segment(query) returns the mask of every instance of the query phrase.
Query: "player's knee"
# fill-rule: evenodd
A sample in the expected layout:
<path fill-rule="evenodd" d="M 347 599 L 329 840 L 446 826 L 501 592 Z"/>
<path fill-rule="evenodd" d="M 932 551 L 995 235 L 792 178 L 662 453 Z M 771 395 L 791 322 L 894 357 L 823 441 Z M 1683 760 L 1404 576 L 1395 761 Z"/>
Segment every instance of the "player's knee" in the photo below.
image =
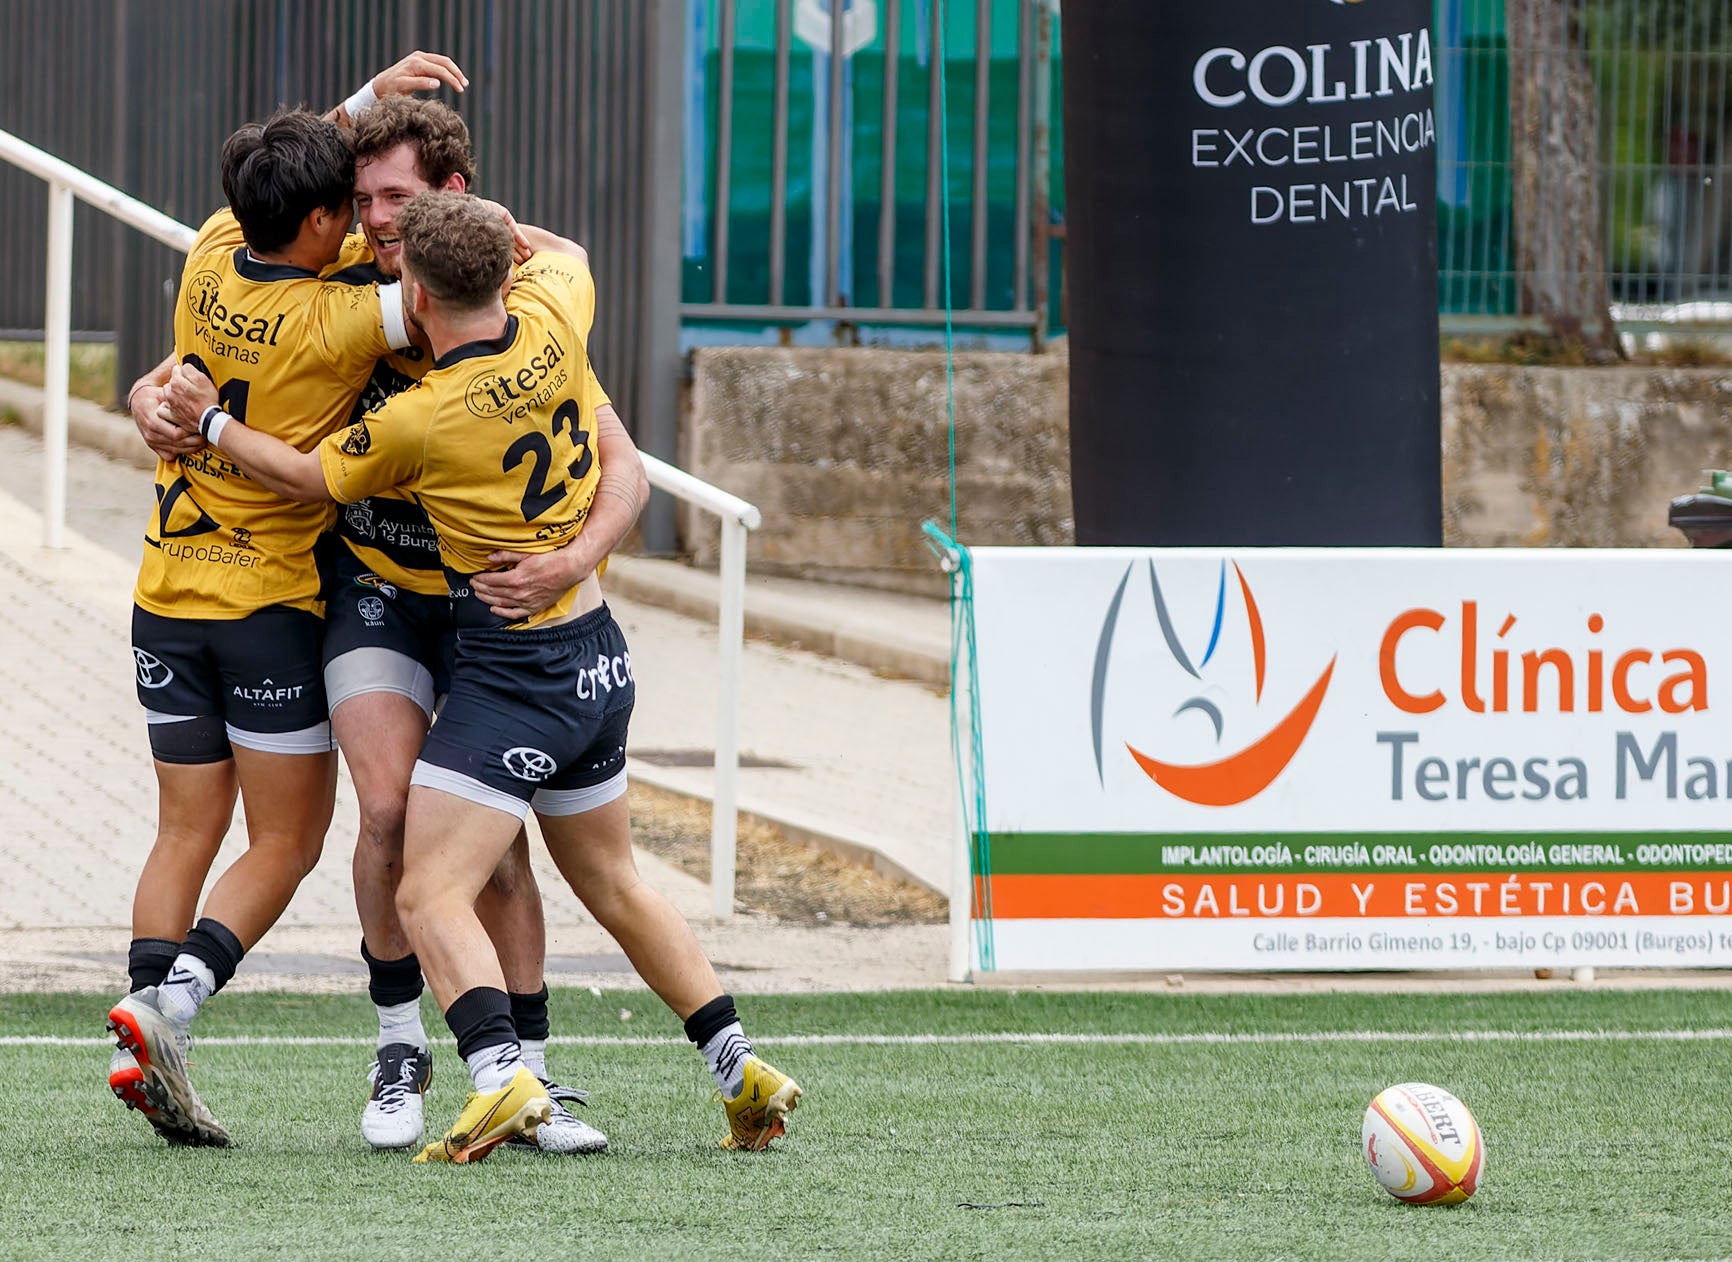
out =
<path fill-rule="evenodd" d="M 608 872 L 596 874 L 573 887 L 580 900 L 601 925 L 605 928 L 626 920 L 635 914 L 634 901 L 636 893 L 642 888 L 641 879 L 635 871 Z"/>
<path fill-rule="evenodd" d="M 411 931 L 435 912 L 438 903 L 445 892 L 442 883 L 429 873 L 404 872 L 399 880 L 395 895 L 395 904 L 399 920 L 406 930 Z"/>
<path fill-rule="evenodd" d="M 405 802 L 400 798 L 394 798 L 371 801 L 363 800 L 361 804 L 358 849 L 370 851 L 377 862 L 383 865 L 400 864 L 403 846 L 405 821 Z"/>

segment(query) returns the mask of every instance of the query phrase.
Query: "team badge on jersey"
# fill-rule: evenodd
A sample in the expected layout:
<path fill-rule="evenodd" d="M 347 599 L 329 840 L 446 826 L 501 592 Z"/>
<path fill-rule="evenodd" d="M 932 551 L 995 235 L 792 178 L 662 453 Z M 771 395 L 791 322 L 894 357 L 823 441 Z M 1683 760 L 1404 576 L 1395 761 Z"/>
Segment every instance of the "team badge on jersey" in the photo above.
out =
<path fill-rule="evenodd" d="M 347 454 L 357 456 L 365 455 L 370 449 L 372 444 L 371 432 L 363 420 L 352 426 L 342 443 L 342 450 Z"/>

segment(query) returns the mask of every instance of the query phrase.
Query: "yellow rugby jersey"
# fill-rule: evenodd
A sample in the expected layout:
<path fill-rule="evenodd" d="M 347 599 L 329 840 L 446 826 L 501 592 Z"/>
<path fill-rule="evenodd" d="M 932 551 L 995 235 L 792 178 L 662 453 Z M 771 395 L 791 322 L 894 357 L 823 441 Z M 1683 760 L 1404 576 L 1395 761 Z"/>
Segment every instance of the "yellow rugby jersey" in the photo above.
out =
<path fill-rule="evenodd" d="M 447 595 L 448 587 L 439 552 L 436 533 L 426 514 L 408 491 L 395 487 L 339 509 L 336 531 L 358 562 L 390 584 L 425 595 Z M 356 423 L 388 399 L 421 379 L 432 366 L 430 353 L 415 345 L 381 358 L 350 420 Z M 387 283 L 391 278 L 378 271 L 373 253 L 360 233 L 349 240 L 360 256 L 360 262 L 326 274 L 342 279 Z M 574 258 L 568 261 L 581 271 L 591 321 L 594 307 L 593 280 L 585 264 Z M 586 358 L 588 385 L 599 407 L 609 401 Z"/>
<path fill-rule="evenodd" d="M 594 315 L 594 287 L 580 259 L 540 252 L 519 269 L 506 300 L 507 325 L 498 339 L 465 344 L 438 358 L 419 384 L 395 396 L 343 434 L 333 434 L 318 447 L 326 483 L 337 502 L 350 505 L 397 486 L 410 492 L 435 526 L 458 626 L 505 626 L 471 593 L 467 578 L 490 567 L 487 555 L 502 548 L 531 554 L 552 551 L 582 530 L 601 473 L 596 453 L 596 408 L 608 401 L 589 370 L 585 343 Z M 561 617 L 570 610 L 575 594 L 568 592 L 554 606 L 512 626 L 523 629 Z"/>
<path fill-rule="evenodd" d="M 262 428 L 304 451 L 343 426 L 379 358 L 406 340 L 395 295 L 384 311 L 376 285 L 324 281 L 310 270 L 255 260 L 248 252 L 238 223 L 226 209 L 207 219 L 188 255 L 175 314 L 175 355 L 210 375 L 225 409 L 240 422 L 255 418 Z M 158 461 L 155 508 L 149 521 L 135 599 L 145 610 L 165 617 L 237 619 L 274 603 L 319 612 L 314 543 L 331 519 L 330 505 L 293 504 L 265 490 L 212 447 L 173 462 Z M 351 246 L 345 245 L 346 262 L 356 261 Z"/>

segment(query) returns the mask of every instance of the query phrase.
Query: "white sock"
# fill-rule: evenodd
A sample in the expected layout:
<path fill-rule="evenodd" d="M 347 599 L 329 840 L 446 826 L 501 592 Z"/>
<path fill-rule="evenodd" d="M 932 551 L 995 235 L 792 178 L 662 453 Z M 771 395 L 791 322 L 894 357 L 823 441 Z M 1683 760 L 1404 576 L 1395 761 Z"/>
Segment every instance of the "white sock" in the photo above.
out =
<path fill-rule="evenodd" d="M 376 1005 L 379 1023 L 378 1047 L 382 1048 L 392 1044 L 408 1044 L 425 1051 L 430 1045 L 422 1022 L 419 998 L 394 1005 Z"/>
<path fill-rule="evenodd" d="M 476 1091 L 483 1093 L 498 1091 L 508 1086 L 518 1071 L 524 1068 L 519 1043 L 514 1042 L 490 1046 L 474 1052 L 466 1059 Z"/>
<path fill-rule="evenodd" d="M 738 1096 L 743 1089 L 743 1070 L 745 1059 L 753 1053 L 752 1045 L 744 1034 L 741 1022 L 735 1021 L 719 1032 L 701 1048 L 712 1075 L 724 1096 L 731 1099 Z"/>
<path fill-rule="evenodd" d="M 520 1039 L 521 1059 L 534 1075 L 545 1082 L 548 1078 L 546 1063 L 546 1039 Z"/>
<path fill-rule="evenodd" d="M 158 1007 L 165 1017 L 184 1029 L 189 1026 L 203 1004 L 216 989 L 215 974 L 204 961 L 184 951 L 176 957 L 165 980 L 158 988 Z"/>

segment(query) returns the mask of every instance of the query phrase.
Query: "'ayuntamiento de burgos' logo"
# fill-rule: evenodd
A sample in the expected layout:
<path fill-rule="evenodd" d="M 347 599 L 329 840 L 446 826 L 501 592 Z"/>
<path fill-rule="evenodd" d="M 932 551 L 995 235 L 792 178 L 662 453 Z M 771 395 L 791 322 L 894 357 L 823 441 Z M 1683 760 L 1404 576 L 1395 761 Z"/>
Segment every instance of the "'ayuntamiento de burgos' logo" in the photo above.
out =
<path fill-rule="evenodd" d="M 1227 562 L 1222 563 L 1211 630 L 1201 660 L 1194 663 L 1170 609 L 1152 559 L 1147 569 L 1160 634 L 1189 696 L 1181 702 L 1161 726 L 1172 735 L 1165 744 L 1176 747 L 1185 737 L 1177 722 L 1190 713 L 1206 717 L 1217 750 L 1231 741 L 1237 751 L 1205 761 L 1170 762 L 1150 756 L 1127 741 L 1125 747 L 1139 768 L 1162 789 L 1185 801 L 1204 806 L 1230 806 L 1246 802 L 1268 788 L 1293 759 L 1309 733 L 1329 687 L 1336 660 L 1334 656 L 1297 704 L 1267 728 L 1257 713 L 1263 697 L 1269 646 L 1262 617 L 1250 586 L 1236 562 L 1231 565 L 1242 601 L 1251 659 L 1251 696 L 1236 695 L 1232 687 L 1208 685 L 1204 677 L 1213 662 L 1211 675 L 1229 677 L 1235 673 L 1217 658 L 1227 614 Z M 1103 725 L 1108 668 L 1126 591 L 1137 568 L 1134 562 L 1125 572 L 1106 611 L 1095 659 L 1091 695 L 1091 724 L 1097 773 L 1104 783 Z M 1228 726 L 1262 732 L 1241 746 Z M 1115 692 L 1115 702 L 1139 704 L 1142 699 Z"/>

